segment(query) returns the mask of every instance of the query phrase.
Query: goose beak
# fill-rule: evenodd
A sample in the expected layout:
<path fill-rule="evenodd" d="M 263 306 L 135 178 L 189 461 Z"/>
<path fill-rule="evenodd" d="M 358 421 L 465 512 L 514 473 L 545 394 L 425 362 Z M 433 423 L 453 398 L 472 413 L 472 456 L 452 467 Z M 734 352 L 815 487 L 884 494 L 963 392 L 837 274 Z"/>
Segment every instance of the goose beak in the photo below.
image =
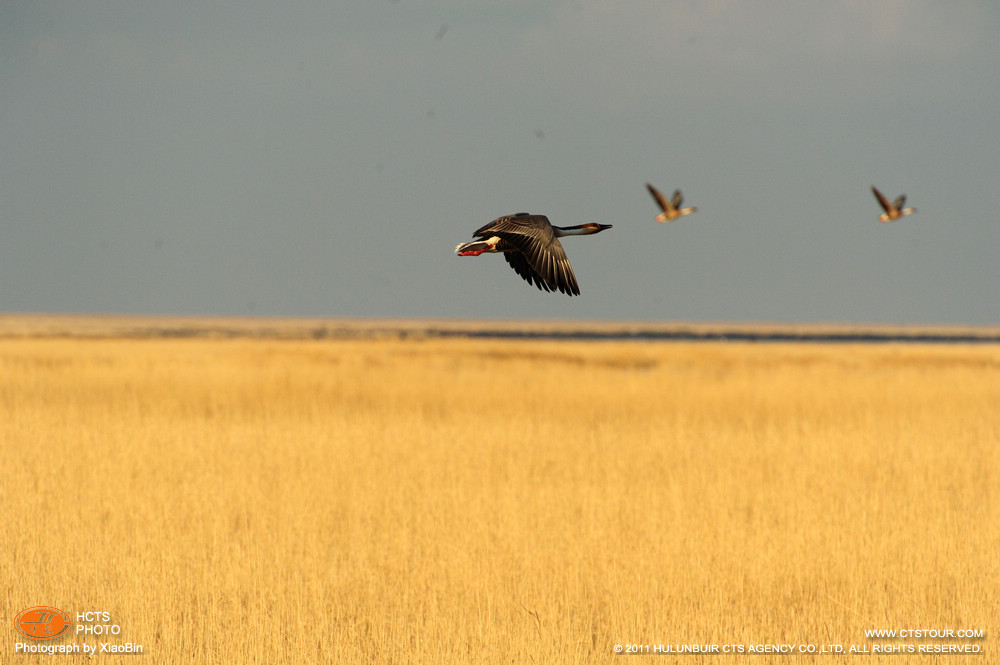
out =
<path fill-rule="evenodd" d="M 601 231 L 609 229 L 613 227 L 613 225 L 607 224 L 599 224 L 599 225 Z"/>

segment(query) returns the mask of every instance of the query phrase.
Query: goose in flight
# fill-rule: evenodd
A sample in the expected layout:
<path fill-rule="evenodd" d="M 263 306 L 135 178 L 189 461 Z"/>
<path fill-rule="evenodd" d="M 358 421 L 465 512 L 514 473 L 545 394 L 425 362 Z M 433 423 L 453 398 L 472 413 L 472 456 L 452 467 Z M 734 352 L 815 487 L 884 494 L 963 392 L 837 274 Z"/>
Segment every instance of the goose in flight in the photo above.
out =
<path fill-rule="evenodd" d="M 666 199 L 661 192 L 648 183 L 646 185 L 650 193 L 663 212 L 655 217 L 657 222 L 669 222 L 679 217 L 690 214 L 696 211 L 695 207 L 682 208 L 683 201 L 683 197 L 680 190 L 675 190 L 671 200 Z"/>
<path fill-rule="evenodd" d="M 882 193 L 873 185 L 872 190 L 879 203 L 885 212 L 878 218 L 880 222 L 884 223 L 893 221 L 899 218 L 916 212 L 916 208 L 904 208 L 906 199 L 906 195 L 900 195 L 894 202 L 890 203 Z"/>
<path fill-rule="evenodd" d="M 506 260 L 513 270 L 526 281 L 547 292 L 560 291 L 568 295 L 579 295 L 580 291 L 570 263 L 558 238 L 575 235 L 591 235 L 613 227 L 611 225 L 592 223 L 563 227 L 552 225 L 546 216 L 522 212 L 497 218 L 474 232 L 475 241 L 459 244 L 454 252 L 459 256 L 477 256 L 483 253 L 503 253 Z"/>

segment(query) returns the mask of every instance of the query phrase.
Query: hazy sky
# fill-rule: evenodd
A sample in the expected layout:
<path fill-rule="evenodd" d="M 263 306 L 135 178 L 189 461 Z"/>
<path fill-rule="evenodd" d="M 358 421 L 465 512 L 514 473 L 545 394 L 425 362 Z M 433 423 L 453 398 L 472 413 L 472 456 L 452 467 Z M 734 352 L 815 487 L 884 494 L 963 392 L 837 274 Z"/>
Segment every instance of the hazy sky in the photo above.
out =
<path fill-rule="evenodd" d="M 1000 4 L 989 1 L 684 2 L 377 0 L 264 3 L 244 1 L 141 3 L 8 1 L 0 14 L 0 311 L 415 317 L 620 319 L 662 321 L 812 321 L 1000 324 L 1000 220 L 996 200 L 1000 167 Z M 498 255 L 456 258 L 453 247 L 496 216 L 521 211 L 546 214 L 554 224 L 611 223 L 615 228 L 597 236 L 563 240 L 583 292 L 580 298 L 541 292 L 521 280 Z M 657 224 L 647 180 L 668 194 L 679 187 L 698 213 L 670 224 Z M 882 225 L 871 184 L 892 198 L 903 192 L 919 214 Z"/>

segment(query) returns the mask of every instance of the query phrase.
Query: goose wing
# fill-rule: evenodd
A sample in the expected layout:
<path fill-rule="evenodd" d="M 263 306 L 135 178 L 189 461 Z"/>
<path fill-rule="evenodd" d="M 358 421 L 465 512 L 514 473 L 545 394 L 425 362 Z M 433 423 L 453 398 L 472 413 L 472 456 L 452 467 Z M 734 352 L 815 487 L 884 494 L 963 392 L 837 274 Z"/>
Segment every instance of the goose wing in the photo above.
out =
<path fill-rule="evenodd" d="M 580 295 L 580 290 L 570 263 L 560 242 L 553 236 L 548 244 L 540 242 L 529 242 L 518 247 L 520 251 L 504 253 L 505 258 L 514 270 L 526 280 L 547 291 L 560 291 L 568 295 Z M 531 272 L 532 280 L 526 275 Z"/>
<path fill-rule="evenodd" d="M 672 199 L 672 205 L 676 208 L 681 208 L 683 201 L 683 197 L 680 189 L 674 191 Z"/>
<path fill-rule="evenodd" d="M 492 236 L 506 237 L 504 234 L 537 234 L 542 232 L 547 228 L 552 234 L 552 226 L 549 222 L 549 218 L 544 215 L 535 215 L 525 212 L 517 212 L 512 215 L 506 215 L 498 217 L 491 222 L 480 227 L 472 235 L 476 238 L 488 238 Z"/>
<path fill-rule="evenodd" d="M 876 198 L 883 209 L 887 213 L 891 211 L 892 207 L 891 205 L 884 195 L 874 186 L 872 186 L 872 190 Z"/>
<path fill-rule="evenodd" d="M 521 252 L 505 252 L 504 257 L 508 264 L 512 267 L 515 272 L 531 285 L 532 284 L 541 290 L 548 292 L 555 290 L 548 285 L 548 284 L 531 266 Z"/>
<path fill-rule="evenodd" d="M 664 197 L 662 193 L 650 184 L 648 182 L 646 186 L 652 196 L 662 211 L 669 212 L 672 207 L 670 202 Z"/>
<path fill-rule="evenodd" d="M 901 195 L 893 202 L 892 206 L 898 210 L 901 210 L 905 205 L 906 199 L 906 195 Z"/>

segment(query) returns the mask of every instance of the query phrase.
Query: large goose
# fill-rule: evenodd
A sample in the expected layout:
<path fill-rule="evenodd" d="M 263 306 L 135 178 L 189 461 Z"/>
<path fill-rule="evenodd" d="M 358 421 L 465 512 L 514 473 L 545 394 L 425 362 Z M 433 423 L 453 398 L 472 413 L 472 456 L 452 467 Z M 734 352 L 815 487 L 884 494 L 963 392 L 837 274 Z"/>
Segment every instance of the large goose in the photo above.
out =
<path fill-rule="evenodd" d="M 522 212 L 497 218 L 479 229 L 472 234 L 480 240 L 459 244 L 454 252 L 460 256 L 477 256 L 483 253 L 503 253 L 508 264 L 526 281 L 545 291 L 560 291 L 570 296 L 581 294 L 575 276 L 558 237 L 594 234 L 613 227 L 610 225 L 590 223 L 575 226 L 561 227 L 552 225 L 546 216 Z"/>
<path fill-rule="evenodd" d="M 872 190 L 879 203 L 885 212 L 878 217 L 879 221 L 884 223 L 893 221 L 899 218 L 916 212 L 916 208 L 904 208 L 906 199 L 906 195 L 900 195 L 894 202 L 890 203 L 884 195 L 873 185 Z"/>
<path fill-rule="evenodd" d="M 668 200 L 662 193 L 650 184 L 648 182 L 646 185 L 650 193 L 663 212 L 655 217 L 657 222 L 669 222 L 679 217 L 690 214 L 696 211 L 696 207 L 690 207 L 682 208 L 683 198 L 681 191 L 678 188 L 673 194 L 672 199 Z"/>

